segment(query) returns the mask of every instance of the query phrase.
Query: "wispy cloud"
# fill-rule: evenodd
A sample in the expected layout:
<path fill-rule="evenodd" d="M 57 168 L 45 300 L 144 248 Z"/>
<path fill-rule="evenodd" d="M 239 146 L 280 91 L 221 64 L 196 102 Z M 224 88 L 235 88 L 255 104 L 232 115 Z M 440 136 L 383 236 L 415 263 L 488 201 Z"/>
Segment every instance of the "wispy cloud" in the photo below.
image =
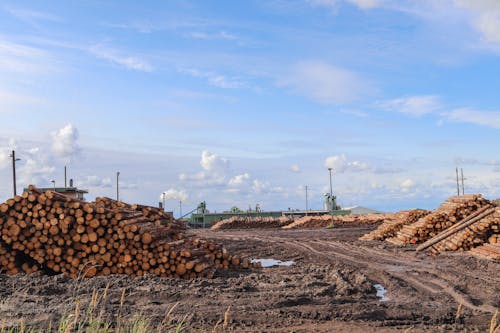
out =
<path fill-rule="evenodd" d="M 346 2 L 356 6 L 361 9 L 365 10 L 375 8 L 380 5 L 383 1 L 381 0 L 347 0 L 343 1 L 337 0 L 307 0 L 307 2 L 314 6 L 319 6 L 326 7 L 331 9 L 336 10 L 338 5 L 342 2 Z"/>
<path fill-rule="evenodd" d="M 225 31 L 221 31 L 213 33 L 207 32 L 195 31 L 188 33 L 188 36 L 195 39 L 212 40 L 220 39 L 223 40 L 236 40 L 239 38 L 235 34 L 229 33 Z"/>
<path fill-rule="evenodd" d="M 38 21 L 43 21 L 60 22 L 64 20 L 60 17 L 50 13 L 29 9 L 23 8 L 5 7 L 4 10 L 10 14 L 18 19 L 28 23 L 33 26 L 38 27 Z"/>
<path fill-rule="evenodd" d="M 432 95 L 424 95 L 420 96 L 414 96 L 404 97 L 375 103 L 379 107 L 388 111 L 403 113 L 412 116 L 418 117 L 423 115 L 435 113 L 443 108 L 439 100 L 438 96 Z"/>
<path fill-rule="evenodd" d="M 0 88 L 0 113 L 11 112 L 16 112 L 21 110 L 25 107 L 39 106 L 46 103 L 45 99 L 33 97 L 28 95 L 16 93 L 10 91 L 2 90 Z"/>
<path fill-rule="evenodd" d="M 449 121 L 465 123 L 469 123 L 500 129 L 500 112 L 496 111 L 484 111 L 466 108 L 452 110 L 444 114 Z"/>
<path fill-rule="evenodd" d="M 179 72 L 183 73 L 188 74 L 196 78 L 206 79 L 210 85 L 215 86 L 220 88 L 231 89 L 240 88 L 245 86 L 245 83 L 240 79 L 236 77 L 229 77 L 215 72 L 209 71 L 204 71 L 194 68 L 180 68 Z"/>
<path fill-rule="evenodd" d="M 144 60 L 137 57 L 131 56 L 127 56 L 121 55 L 118 51 L 111 49 L 105 47 L 99 44 L 89 47 L 89 52 L 98 58 L 107 60 L 113 63 L 132 70 L 147 72 L 152 72 L 154 69 L 152 65 L 148 62 Z"/>
<path fill-rule="evenodd" d="M 500 2 L 493 0 L 455 0 L 456 5 L 473 13 L 473 27 L 481 34 L 485 41 L 493 43 L 500 43 Z"/>
<path fill-rule="evenodd" d="M 309 98 L 317 102 L 329 104 L 334 104 L 347 103 L 355 100 L 367 94 L 371 91 L 370 85 L 356 73 L 324 62 L 316 61 L 306 61 L 295 65 L 282 79 L 278 81 L 278 85 L 291 88 L 292 90 Z"/>
<path fill-rule="evenodd" d="M 32 74 L 39 74 L 48 72 L 54 70 L 54 66 L 52 66 L 48 53 L 44 50 L 37 48 L 0 39 L 0 71 L 13 73 Z"/>

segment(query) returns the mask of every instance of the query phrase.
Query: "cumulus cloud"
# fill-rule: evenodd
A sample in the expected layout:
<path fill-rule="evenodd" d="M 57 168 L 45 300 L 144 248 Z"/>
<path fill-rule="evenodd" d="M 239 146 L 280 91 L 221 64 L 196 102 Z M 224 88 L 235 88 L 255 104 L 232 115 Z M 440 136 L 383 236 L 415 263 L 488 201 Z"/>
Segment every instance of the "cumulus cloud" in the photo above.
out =
<path fill-rule="evenodd" d="M 194 174 L 181 173 L 178 178 L 182 181 L 190 181 L 199 186 L 204 186 L 223 185 L 226 180 L 229 164 L 228 160 L 208 151 L 204 150 L 201 155 L 200 164 L 203 170 Z"/>
<path fill-rule="evenodd" d="M 228 160 L 208 151 L 204 150 L 202 153 L 201 157 L 200 164 L 204 170 L 212 172 L 221 173 L 225 173 L 227 168 L 228 168 Z"/>
<path fill-rule="evenodd" d="M 245 173 L 243 174 L 234 176 L 234 177 L 230 179 L 228 185 L 232 187 L 237 187 L 247 183 L 250 179 L 250 175 L 249 173 Z"/>
<path fill-rule="evenodd" d="M 370 165 L 366 163 L 358 161 L 349 161 L 344 153 L 340 155 L 336 155 L 332 156 L 326 158 L 324 165 L 327 168 L 332 168 L 334 172 L 339 173 L 343 173 L 349 171 L 354 171 L 352 172 L 361 171 L 365 171 L 370 169 Z"/>
<path fill-rule="evenodd" d="M 409 192 L 414 188 L 416 184 L 413 180 L 408 178 L 400 183 L 400 186 L 401 192 L 405 193 Z"/>
<path fill-rule="evenodd" d="M 177 189 L 171 188 L 161 193 L 160 196 L 160 200 L 176 200 L 185 201 L 188 199 L 188 195 L 186 191 L 183 189 Z"/>
<path fill-rule="evenodd" d="M 55 167 L 51 163 L 47 154 L 41 151 L 39 147 L 33 147 L 35 148 L 25 149 L 21 148 L 16 151 L 16 157 L 18 156 L 22 159 L 17 163 L 18 177 L 18 181 L 19 185 L 24 186 L 31 184 L 49 184 L 55 171 Z"/>
<path fill-rule="evenodd" d="M 405 97 L 377 103 L 378 106 L 388 111 L 397 112 L 417 117 L 422 115 L 434 113 L 442 108 L 441 104 L 438 97 L 433 95 L 424 95 L 420 96 L 415 96 Z"/>
<path fill-rule="evenodd" d="M 355 73 L 348 70 L 331 65 L 327 63 L 315 61 L 309 61 L 300 63 L 293 67 L 287 76 L 278 82 L 278 85 L 288 87 L 294 91 L 320 103 L 331 104 L 337 104 L 350 102 L 356 99 L 361 95 L 368 93 L 370 89 L 368 84 L 360 77 Z"/>
<path fill-rule="evenodd" d="M 69 124 L 51 134 L 52 138 L 52 151 L 59 157 L 64 160 L 68 162 L 73 159 L 79 153 L 81 149 L 77 143 L 79 135 L 77 128 L 71 124 Z"/>

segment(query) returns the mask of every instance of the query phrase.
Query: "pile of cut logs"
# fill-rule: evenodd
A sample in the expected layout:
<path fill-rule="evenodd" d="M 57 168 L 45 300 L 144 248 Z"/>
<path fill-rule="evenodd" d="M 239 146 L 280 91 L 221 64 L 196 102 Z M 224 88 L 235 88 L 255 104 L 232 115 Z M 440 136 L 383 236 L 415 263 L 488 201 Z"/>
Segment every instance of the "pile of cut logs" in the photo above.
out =
<path fill-rule="evenodd" d="M 468 251 L 474 255 L 484 258 L 500 260 L 500 200 L 491 202 L 484 199 L 479 195 L 467 195 L 459 197 L 451 197 L 435 211 L 429 214 L 423 210 L 415 215 L 422 214 L 424 215 L 414 223 L 404 223 L 394 237 L 385 239 L 393 244 L 402 245 L 413 243 L 421 243 L 415 250 L 420 251 L 428 249 L 435 255 L 445 251 Z M 394 221 L 387 221 L 376 230 L 360 238 L 364 240 L 383 240 L 385 235 L 390 235 L 393 231 L 392 226 L 399 223 Z"/>
<path fill-rule="evenodd" d="M 470 215 L 479 209 L 483 207 L 491 205 L 488 201 L 478 194 L 473 194 L 469 195 L 452 197 L 447 200 L 435 211 L 423 217 L 413 224 L 403 226 L 396 236 L 385 240 L 397 245 L 403 245 L 411 243 L 420 243 L 429 239 L 435 236 L 442 231 L 447 229 L 457 222 Z"/>
<path fill-rule="evenodd" d="M 384 240 L 388 238 L 396 236 L 397 232 L 401 230 L 405 225 L 413 224 L 421 218 L 429 214 L 430 211 L 418 209 L 402 211 L 396 213 L 392 215 L 388 215 L 382 224 L 376 229 L 371 232 L 366 234 L 359 239 L 361 240 Z"/>
<path fill-rule="evenodd" d="M 278 218 L 266 217 L 243 217 L 235 216 L 230 218 L 220 221 L 214 224 L 211 228 L 212 230 L 233 229 L 271 228 L 280 228 L 289 224 L 295 220 L 291 217 L 282 216 Z"/>
<path fill-rule="evenodd" d="M 328 226 L 350 226 L 371 225 L 375 225 L 380 223 L 393 214 L 367 214 L 365 215 L 352 215 L 334 216 L 330 215 L 312 216 L 305 216 L 296 220 L 292 223 L 281 228 L 285 229 L 314 228 L 324 228 Z"/>
<path fill-rule="evenodd" d="M 98 198 L 95 202 L 87 203 L 56 192 L 49 191 L 42 193 L 33 186 L 29 186 L 29 191 L 15 197 L 0 205 L 0 251 L 1 255 L 0 268 L 10 274 L 21 272 L 29 273 L 41 270 L 47 273 L 63 273 L 72 278 L 116 274 L 126 274 L 132 277 L 141 276 L 147 273 L 165 277 L 193 278 L 199 276 L 211 276 L 217 268 L 241 267 L 246 268 L 251 266 L 250 262 L 228 254 L 226 250 L 214 242 L 185 236 L 185 226 L 158 208 L 138 205 L 130 205 L 107 198 Z"/>

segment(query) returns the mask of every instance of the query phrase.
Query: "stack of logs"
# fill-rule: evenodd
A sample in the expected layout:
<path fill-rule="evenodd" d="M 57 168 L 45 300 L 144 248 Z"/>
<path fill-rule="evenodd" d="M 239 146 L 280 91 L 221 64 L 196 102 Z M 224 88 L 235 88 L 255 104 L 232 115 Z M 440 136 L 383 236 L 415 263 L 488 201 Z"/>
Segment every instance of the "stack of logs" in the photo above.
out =
<path fill-rule="evenodd" d="M 493 213 L 456 232 L 437 243 L 432 248 L 434 252 L 453 251 L 459 250 L 466 251 L 483 244 L 488 241 L 489 238 L 496 239 L 494 235 L 500 233 L 500 208 L 496 208 Z"/>
<path fill-rule="evenodd" d="M 447 200 L 435 211 L 420 219 L 415 223 L 403 226 L 396 236 L 385 240 L 397 245 L 404 245 L 412 243 L 419 243 L 427 240 L 435 236 L 442 231 L 448 228 L 465 217 L 470 215 L 479 209 L 491 204 L 479 194 L 473 194 L 469 195 L 452 197 Z"/>
<path fill-rule="evenodd" d="M 296 220 L 294 222 L 283 227 L 283 229 L 315 228 L 324 228 L 330 226 L 352 226 L 375 225 L 380 223 L 393 214 L 367 214 L 365 215 L 354 215 L 334 216 L 330 215 L 312 216 L 305 216 Z"/>
<path fill-rule="evenodd" d="M 212 230 L 233 229 L 271 228 L 280 228 L 289 224 L 295 220 L 291 217 L 287 217 L 283 216 L 278 218 L 266 217 L 244 217 L 235 216 L 224 220 L 222 220 L 216 223 L 211 227 Z"/>
<path fill-rule="evenodd" d="M 388 238 L 396 236 L 397 232 L 401 230 L 405 225 L 413 224 L 421 218 L 428 215 L 430 211 L 418 209 L 402 211 L 396 213 L 391 216 L 387 216 L 383 223 L 376 229 L 371 232 L 366 234 L 359 239 L 361 240 L 384 240 Z"/>
<path fill-rule="evenodd" d="M 130 205 L 107 198 L 99 198 L 94 202 L 88 203 L 51 191 L 42 193 L 33 186 L 29 186 L 29 191 L 15 197 L 0 205 L 0 233 L 2 240 L 0 244 L 1 268 L 9 274 L 21 272 L 29 273 L 39 270 L 49 273 L 63 273 L 72 278 L 116 274 L 126 274 L 132 277 L 141 276 L 147 273 L 165 277 L 176 277 L 189 278 L 211 276 L 217 268 L 241 267 L 246 268 L 251 267 L 250 261 L 231 256 L 221 247 L 214 242 L 185 236 L 185 226 L 181 223 L 173 220 L 172 216 L 156 208 L 137 205 Z"/>

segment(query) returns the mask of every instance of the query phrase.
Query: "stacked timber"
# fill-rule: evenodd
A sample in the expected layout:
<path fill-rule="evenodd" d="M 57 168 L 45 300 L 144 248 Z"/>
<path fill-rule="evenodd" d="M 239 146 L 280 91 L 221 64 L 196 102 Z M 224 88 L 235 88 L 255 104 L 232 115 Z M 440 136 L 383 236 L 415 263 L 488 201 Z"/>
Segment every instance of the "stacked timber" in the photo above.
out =
<path fill-rule="evenodd" d="M 387 216 L 383 223 L 376 229 L 366 234 L 359 239 L 362 240 L 384 240 L 388 238 L 396 236 L 397 232 L 401 230 L 405 225 L 413 224 L 421 218 L 430 214 L 430 211 L 418 209 L 402 211 L 396 213 L 391 216 Z"/>
<path fill-rule="evenodd" d="M 473 248 L 468 252 L 476 256 L 481 258 L 486 259 L 500 260 L 500 244 L 490 244 L 488 243 L 481 246 Z"/>
<path fill-rule="evenodd" d="M 475 221 L 471 221 L 472 223 L 462 229 L 457 231 L 433 245 L 434 252 L 454 251 L 458 250 L 462 251 L 466 251 L 483 244 L 484 243 L 488 243 L 490 237 L 492 241 L 496 241 L 496 237 L 493 235 L 500 233 L 500 208 L 496 208 L 494 211 L 485 217 Z"/>
<path fill-rule="evenodd" d="M 72 278 L 116 274 L 125 274 L 132 277 L 141 276 L 147 273 L 165 277 L 176 277 L 189 278 L 211 276 L 217 268 L 242 267 L 250 267 L 249 262 L 229 255 L 222 247 L 212 242 L 186 236 L 184 225 L 159 209 L 140 205 L 129 205 L 107 198 L 99 198 L 96 202 L 88 203 L 51 191 L 42 193 L 30 185 L 29 191 L 15 197 L 0 205 L 0 233 L 6 253 L 6 264 L 9 273 L 15 273 L 20 267 L 25 273 L 35 269 L 30 266 L 30 261 L 34 262 L 36 267 L 48 273 L 62 273 Z M 12 255 L 16 258 L 13 265 Z"/>
<path fill-rule="evenodd" d="M 391 217 L 394 214 L 391 213 L 387 214 L 377 214 L 355 215 L 331 216 L 333 215 L 309 216 L 305 216 L 296 220 L 292 223 L 281 228 L 285 229 L 314 228 L 324 228 L 330 226 L 354 226 L 375 225 L 381 223 L 386 219 Z"/>
<path fill-rule="evenodd" d="M 257 228 L 261 229 L 266 228 L 280 228 L 289 224 L 295 220 L 291 217 L 282 216 L 278 218 L 266 217 L 255 217 L 235 216 L 230 218 L 220 221 L 214 224 L 211 228 L 212 230 L 235 229 L 250 229 Z"/>
<path fill-rule="evenodd" d="M 391 238 L 387 238 L 386 241 L 398 245 L 404 245 L 412 243 L 419 243 L 427 240 L 435 236 L 439 233 L 447 229 L 459 221 L 480 209 L 487 206 L 491 206 L 491 204 L 479 194 L 470 194 L 472 195 L 458 196 L 449 198 L 435 211 L 423 217 L 413 224 L 403 226 L 396 236 Z"/>

